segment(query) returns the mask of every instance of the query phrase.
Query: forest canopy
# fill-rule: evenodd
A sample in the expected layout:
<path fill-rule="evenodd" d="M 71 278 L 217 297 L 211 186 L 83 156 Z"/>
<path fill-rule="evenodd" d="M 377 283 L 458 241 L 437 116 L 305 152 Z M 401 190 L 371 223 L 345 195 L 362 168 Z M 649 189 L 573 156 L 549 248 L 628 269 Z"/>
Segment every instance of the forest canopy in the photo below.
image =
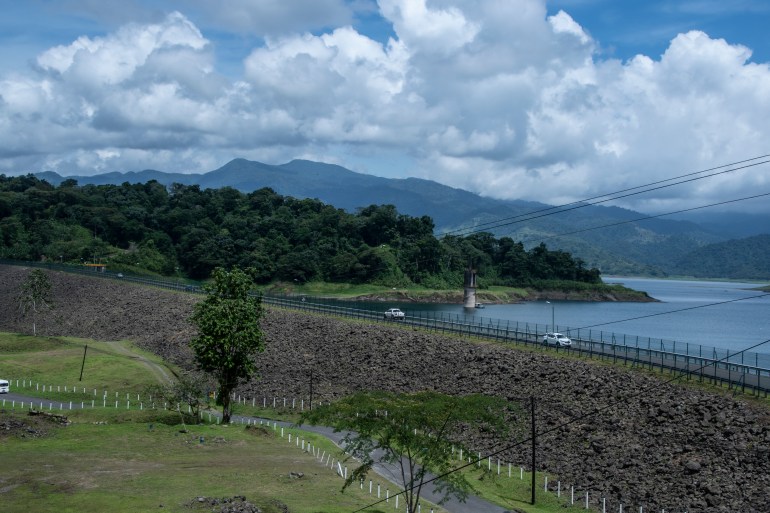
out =
<path fill-rule="evenodd" d="M 393 205 L 370 205 L 352 214 L 316 200 L 285 197 L 266 187 L 247 194 L 229 187 L 201 190 L 199 186 L 175 184 L 168 188 L 153 180 L 143 184 L 99 185 L 79 185 L 73 180 L 66 180 L 56 187 L 31 175 L 10 178 L 0 174 L 0 258 L 20 260 L 107 264 L 111 269 L 204 279 L 217 267 L 255 268 L 255 282 L 262 284 L 278 281 L 368 283 L 397 287 L 420 285 L 430 288 L 456 287 L 462 283 L 464 270 L 471 264 L 478 272 L 480 285 L 528 286 L 546 281 L 601 283 L 600 273 L 564 251 L 549 251 L 544 244 L 526 250 L 521 242 L 483 232 L 435 237 L 432 218 L 400 215 Z"/>

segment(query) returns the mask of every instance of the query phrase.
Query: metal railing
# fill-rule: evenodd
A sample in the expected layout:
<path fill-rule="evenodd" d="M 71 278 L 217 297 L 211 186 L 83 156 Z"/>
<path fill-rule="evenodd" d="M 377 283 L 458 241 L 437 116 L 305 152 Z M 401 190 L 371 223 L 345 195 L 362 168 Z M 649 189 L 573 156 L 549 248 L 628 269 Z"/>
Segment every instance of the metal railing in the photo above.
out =
<path fill-rule="evenodd" d="M 741 351 L 732 353 L 728 350 L 695 344 L 634 336 L 588 329 L 574 329 L 564 326 L 551 330 L 548 325 L 445 313 L 406 310 L 405 319 L 396 321 L 385 318 L 384 312 L 362 307 L 354 302 L 300 295 L 262 294 L 263 303 L 274 306 L 376 322 L 396 323 L 440 333 L 496 340 L 509 344 L 542 347 L 580 357 L 597 358 L 651 370 L 681 373 L 687 380 L 696 379 L 766 396 L 770 390 L 770 354 Z M 0 264 L 44 268 L 95 277 L 118 280 L 190 293 L 203 293 L 200 283 L 162 278 L 154 278 L 65 264 L 0 260 Z M 559 331 L 570 336 L 572 343 L 571 347 L 544 346 L 542 336 L 549 331 Z"/>
<path fill-rule="evenodd" d="M 265 295 L 262 300 L 267 304 L 282 307 L 377 322 L 415 327 L 439 333 L 497 340 L 508 344 L 540 347 L 581 357 L 611 360 L 615 363 L 661 371 L 680 372 L 687 379 L 696 379 L 738 388 L 743 392 L 761 393 L 766 397 L 770 389 L 770 354 L 735 352 L 694 344 L 631 336 L 601 331 L 573 329 L 566 327 L 557 327 L 558 331 L 571 335 L 572 345 L 568 347 L 546 346 L 543 342 L 543 334 L 550 331 L 549 326 L 534 323 L 514 322 L 490 318 L 468 317 L 442 312 L 406 311 L 405 319 L 396 321 L 385 318 L 384 312 L 357 307 L 346 302 L 300 295 Z"/>

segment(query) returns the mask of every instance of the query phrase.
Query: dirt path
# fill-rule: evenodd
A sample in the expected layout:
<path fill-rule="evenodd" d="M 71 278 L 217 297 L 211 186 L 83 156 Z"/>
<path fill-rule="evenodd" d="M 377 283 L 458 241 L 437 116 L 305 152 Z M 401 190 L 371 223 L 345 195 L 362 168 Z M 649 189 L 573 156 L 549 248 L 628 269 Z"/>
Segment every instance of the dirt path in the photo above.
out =
<path fill-rule="evenodd" d="M 173 382 L 172 372 L 164 365 L 160 365 L 139 354 L 135 353 L 130 349 L 124 345 L 124 342 L 109 342 L 110 347 L 119 353 L 139 361 L 148 368 L 161 384 L 169 384 Z"/>

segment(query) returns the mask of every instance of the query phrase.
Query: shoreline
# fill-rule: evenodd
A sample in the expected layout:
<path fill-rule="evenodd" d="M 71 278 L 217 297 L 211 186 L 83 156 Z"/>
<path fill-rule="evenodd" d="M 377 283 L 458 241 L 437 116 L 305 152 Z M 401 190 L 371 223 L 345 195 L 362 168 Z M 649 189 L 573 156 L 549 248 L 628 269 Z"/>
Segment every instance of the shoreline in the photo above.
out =
<path fill-rule="evenodd" d="M 610 302 L 633 302 L 646 303 L 660 301 L 650 296 L 646 292 L 629 289 L 603 291 L 597 290 L 567 291 L 559 290 L 512 289 L 508 291 L 498 291 L 476 290 L 476 302 L 484 305 L 499 304 L 516 304 L 528 302 L 551 300 L 560 301 Z M 350 297 L 350 300 L 359 301 L 450 304 L 463 304 L 463 291 L 439 291 L 431 292 L 397 291 L 361 295 Z M 325 296 L 334 299 L 341 299 L 332 295 Z"/>

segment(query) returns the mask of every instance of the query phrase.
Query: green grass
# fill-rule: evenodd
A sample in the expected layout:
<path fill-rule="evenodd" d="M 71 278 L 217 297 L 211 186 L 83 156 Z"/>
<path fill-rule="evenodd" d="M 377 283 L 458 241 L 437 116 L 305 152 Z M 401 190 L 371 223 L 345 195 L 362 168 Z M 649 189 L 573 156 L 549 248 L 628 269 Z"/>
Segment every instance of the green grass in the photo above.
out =
<path fill-rule="evenodd" d="M 343 300 L 361 297 L 390 297 L 398 299 L 407 298 L 412 301 L 443 299 L 447 302 L 460 302 L 463 295 L 462 287 L 447 289 L 434 289 L 416 285 L 394 288 L 379 285 L 320 282 L 311 282 L 300 284 L 279 282 L 267 286 L 263 291 L 269 293 L 303 294 L 310 296 L 331 298 Z M 573 298 L 582 298 L 590 300 L 598 295 L 610 293 L 631 300 L 643 300 L 647 298 L 646 292 L 635 291 L 618 284 L 595 284 L 565 281 L 543 281 L 527 286 L 517 287 L 494 285 L 477 289 L 476 292 L 478 301 L 489 303 L 508 303 L 526 300 L 545 291 L 569 292 Z"/>
<path fill-rule="evenodd" d="M 373 295 L 383 295 L 392 294 L 395 292 L 407 292 L 411 294 L 421 294 L 428 295 L 435 292 L 442 292 L 417 286 L 407 287 L 401 287 L 395 290 L 390 287 L 368 284 L 355 284 L 323 282 L 308 282 L 301 284 L 276 283 L 266 287 L 266 291 L 273 292 L 299 294 L 305 294 L 311 296 L 333 297 L 342 299 Z"/>
<path fill-rule="evenodd" d="M 42 437 L 28 436 L 24 430 L 9 433 L 0 431 L 0 454 L 5 467 L 0 480 L 0 501 L 3 512 L 80 512 L 191 511 L 186 505 L 198 496 L 223 497 L 242 495 L 268 513 L 281 511 L 276 504 L 284 503 L 292 513 L 351 512 L 376 501 L 377 483 L 392 496 L 397 487 L 376 474 L 370 474 L 376 495 L 369 495 L 367 482 L 362 489 L 355 485 L 341 493 L 342 479 L 313 455 L 296 447 L 296 437 L 334 459 L 341 457 L 338 447 L 325 437 L 295 428 L 275 429 L 265 426 L 183 424 L 181 414 L 159 409 L 137 409 L 134 394 L 141 393 L 148 384 L 157 383 L 158 376 L 139 357 L 160 363 L 155 357 L 140 352 L 126 343 L 108 343 L 62 338 L 39 338 L 0 333 L 0 376 L 26 376 L 27 387 L 13 390 L 30 396 L 89 405 L 97 388 L 96 407 L 63 411 L 72 424 L 66 427 L 47 426 L 39 420 L 47 434 Z M 538 506 L 529 505 L 529 480 L 481 477 L 477 470 L 471 469 L 468 476 L 482 496 L 504 507 L 530 513 L 565 511 L 563 502 L 538 490 Z M 235 414 L 298 421 L 300 409 L 285 408 L 272 409 L 244 403 L 235 406 Z M 12 417 L 30 423 L 30 418 L 18 406 L 13 411 L 8 404 L 0 412 L 0 423 Z M 77 381 L 84 347 L 89 344 L 83 381 Z M 373 508 L 368 512 L 388 512 L 395 506 L 392 498 L 390 503 Z M 108 390 L 108 408 L 100 407 L 103 390 Z M 54 391 L 35 389 L 35 384 L 54 384 Z M 77 385 L 77 391 L 64 392 L 62 382 Z M 289 472 L 305 473 L 301 479 L 290 479 Z M 131 409 L 126 409 L 125 393 L 131 395 Z M 119 408 L 114 407 L 114 391 L 118 391 Z M 445 511 L 435 506 L 436 513 Z"/>
<path fill-rule="evenodd" d="M 483 496 L 488 500 L 505 508 L 523 511 L 529 513 L 571 512 L 586 511 L 582 502 L 584 496 L 576 494 L 575 499 L 575 505 L 569 506 L 571 499 L 569 485 L 562 485 L 559 498 L 554 487 L 555 483 L 552 477 L 548 477 L 549 481 L 549 493 L 544 492 L 546 474 L 536 473 L 536 505 L 531 505 L 531 472 L 522 472 L 519 467 L 511 467 L 511 477 L 508 476 L 508 465 L 502 465 L 498 476 L 496 465 L 493 461 L 491 472 L 483 461 L 480 469 L 472 466 L 462 470 L 478 494 Z"/>
<path fill-rule="evenodd" d="M 341 493 L 342 479 L 312 455 L 295 446 L 296 437 L 339 459 L 339 449 L 325 437 L 297 429 L 274 430 L 266 426 L 183 425 L 179 413 L 148 409 L 138 411 L 132 397 L 132 409 L 124 409 L 126 393 L 140 393 L 146 385 L 157 381 L 157 377 L 134 355 L 127 355 L 114 344 L 70 339 L 38 338 L 0 333 L 0 375 L 31 377 L 34 385 L 12 390 L 26 395 L 78 403 L 81 399 L 88 404 L 96 387 L 99 399 L 103 389 L 120 391 L 120 407 L 91 408 L 63 412 L 73 424 L 63 428 L 40 421 L 47 435 L 37 438 L 24 431 L 0 433 L 0 454 L 5 467 L 0 478 L 0 501 L 3 512 L 128 512 L 158 510 L 178 512 L 190 510 L 184 505 L 199 496 L 224 497 L 242 495 L 268 513 L 282 511 L 275 504 L 285 503 L 293 513 L 351 512 L 375 501 L 368 491 L 352 487 Z M 78 391 L 61 392 L 36 390 L 35 383 L 71 382 L 77 385 Z M 8 404 L 0 410 L 0 422 L 13 418 L 26 422 L 31 420 L 17 403 L 15 411 Z M 85 343 L 89 344 L 83 383 L 71 378 L 74 371 L 79 375 Z M 267 414 L 269 410 L 239 405 L 238 414 Z M 297 418 L 297 414 L 288 410 L 273 413 L 272 417 Z M 382 490 L 396 488 L 375 475 L 374 482 L 382 482 Z M 290 479 L 289 472 L 305 473 L 301 479 Z M 388 511 L 392 504 L 378 511 Z"/>
<path fill-rule="evenodd" d="M 142 352 L 125 342 L 99 342 L 68 338 L 44 338 L 0 333 L 0 376 L 13 381 L 12 388 L 25 395 L 63 401 L 81 401 L 102 400 L 106 391 L 108 401 L 118 399 L 125 400 L 127 393 L 131 399 L 144 391 L 147 386 L 158 382 L 157 377 L 149 371 L 147 366 L 140 357 L 165 367 L 159 357 Z M 15 386 L 19 379 L 19 389 Z M 79 392 L 73 394 L 73 388 Z M 83 372 L 81 381 L 81 367 Z"/>
<path fill-rule="evenodd" d="M 129 512 L 159 510 L 173 512 L 189 511 L 184 505 L 199 496 L 216 497 L 246 496 L 249 501 L 263 507 L 275 498 L 285 503 L 291 512 L 351 512 L 373 501 L 371 496 L 356 489 L 349 489 L 341 493 L 342 480 L 309 453 L 288 442 L 288 432 L 283 439 L 279 433 L 265 427 L 255 426 L 188 425 L 186 429 L 156 421 L 163 415 L 134 412 L 119 419 L 93 411 L 73 412 L 71 417 L 73 424 L 64 428 L 50 428 L 47 437 L 33 439 L 13 436 L 0 439 L 4 465 L 1 496 L 4 512 Z M 289 477 L 289 472 L 302 472 L 305 476 L 296 480 Z M 308 434 L 303 439 L 314 439 L 314 435 Z"/>

